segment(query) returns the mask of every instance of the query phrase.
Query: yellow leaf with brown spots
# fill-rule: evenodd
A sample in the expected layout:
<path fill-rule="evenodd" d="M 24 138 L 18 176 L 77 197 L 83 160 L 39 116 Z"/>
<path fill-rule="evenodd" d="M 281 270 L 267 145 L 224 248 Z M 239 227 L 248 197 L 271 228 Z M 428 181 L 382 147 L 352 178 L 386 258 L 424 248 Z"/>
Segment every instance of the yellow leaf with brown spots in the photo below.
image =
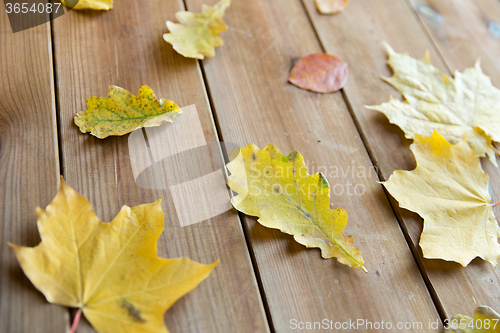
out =
<path fill-rule="evenodd" d="M 93 135 L 101 139 L 105 138 L 111 135 L 123 135 L 142 127 L 151 127 L 158 126 L 164 121 L 172 122 L 181 112 L 180 108 L 174 102 L 162 99 L 158 100 L 151 89 L 145 85 L 141 85 L 137 98 L 125 89 L 115 86 L 108 87 L 108 97 L 91 97 L 87 99 L 87 106 L 88 110 L 79 112 L 75 116 L 74 121 L 83 133 L 89 132 Z"/>
<path fill-rule="evenodd" d="M 206 265 L 195 262 L 187 258 L 165 259 L 158 257 L 156 245 L 158 238 L 162 232 L 164 215 L 159 201 L 134 207 L 123 206 L 117 216 L 109 223 L 103 223 L 98 219 L 86 198 L 73 190 L 61 178 L 61 184 L 57 195 L 45 210 L 37 208 L 38 226 L 42 242 L 34 248 L 9 244 L 13 249 L 23 270 L 31 281 L 45 296 L 49 302 L 69 307 L 80 308 L 86 317 L 98 332 L 133 332 L 144 333 L 155 332 L 168 333 L 162 316 L 178 299 L 193 289 L 210 274 L 217 263 Z"/>
<path fill-rule="evenodd" d="M 73 9 L 80 10 L 85 10 L 89 9 L 94 10 L 109 10 L 113 8 L 113 0 L 61 0 L 61 3 L 66 6 Z"/>
<path fill-rule="evenodd" d="M 278 229 L 285 233 L 292 235 L 297 242 L 308 247 L 320 247 L 323 259 L 336 257 L 339 262 L 354 268 L 361 267 L 366 271 L 363 266 L 364 262 L 359 249 L 353 248 L 353 236 L 344 236 L 343 232 L 346 226 L 348 218 L 347 212 L 342 208 L 330 209 L 330 185 L 322 173 L 309 175 L 302 156 L 299 152 L 295 151 L 285 156 L 273 145 L 269 144 L 262 151 L 252 143 L 243 148 L 237 148 L 231 154 L 227 167 L 231 174 L 228 180 L 229 187 L 239 194 L 231 200 L 234 207 L 245 214 L 259 217 L 258 222 L 266 227 Z"/>

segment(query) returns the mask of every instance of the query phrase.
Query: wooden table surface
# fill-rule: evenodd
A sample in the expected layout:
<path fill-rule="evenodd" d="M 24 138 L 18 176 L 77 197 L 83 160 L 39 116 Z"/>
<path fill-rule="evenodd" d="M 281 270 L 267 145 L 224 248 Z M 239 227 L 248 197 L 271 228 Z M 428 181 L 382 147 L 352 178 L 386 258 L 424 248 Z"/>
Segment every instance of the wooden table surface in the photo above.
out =
<path fill-rule="evenodd" d="M 355 246 L 361 249 L 369 274 L 320 257 L 319 249 L 307 249 L 285 234 L 259 225 L 255 219 L 231 210 L 204 222 L 183 227 L 176 221 L 173 198 L 164 195 L 165 230 L 158 244 L 160 257 L 189 257 L 204 264 L 220 259 L 220 264 L 199 287 L 178 301 L 164 316 L 170 332 L 323 332 L 327 329 L 294 329 L 294 323 L 330 321 L 343 323 L 360 319 L 374 323 L 423 323 L 398 332 L 442 332 L 442 320 L 458 313 L 471 314 L 478 305 L 488 305 L 500 311 L 500 274 L 489 264 L 477 258 L 466 268 L 451 262 L 423 259 L 418 243 L 423 221 L 418 215 L 400 209 L 377 181 L 387 179 L 395 169 L 412 169 L 416 165 L 402 131 L 380 114 L 363 107 L 381 103 L 399 94 L 379 77 L 391 75 L 383 40 L 399 52 L 408 51 L 413 57 L 422 58 L 428 49 L 433 63 L 446 74 L 471 66 L 479 56 L 485 73 L 491 77 L 494 85 L 500 86 L 500 37 L 494 23 L 500 24 L 500 0 L 352 0 L 344 12 L 334 16 L 318 14 L 312 0 L 234 0 L 225 17 L 229 30 L 222 35 L 225 44 L 216 50 L 216 57 L 199 61 L 180 56 L 162 38 L 166 20 L 175 21 L 175 12 L 182 10 L 200 11 L 203 3 L 214 4 L 214 0 L 118 0 L 110 12 L 70 12 L 46 24 L 13 34 L 5 10 L 0 17 L 0 332 L 67 332 L 75 311 L 48 303 L 23 274 L 7 241 L 32 247 L 39 242 L 35 206 L 45 207 L 56 194 L 60 173 L 74 189 L 88 198 L 100 219 L 110 221 L 124 204 L 131 206 L 155 201 L 161 191 L 142 189 L 134 181 L 126 136 L 101 140 L 80 132 L 72 120 L 77 111 L 85 110 L 87 97 L 106 95 L 108 85 L 118 85 L 136 94 L 141 84 L 149 85 L 158 97 L 169 99 L 182 106 L 195 104 L 207 143 L 222 141 L 244 146 L 252 141 L 261 148 L 270 142 L 286 154 L 294 150 L 301 151 L 311 171 L 335 168 L 342 172 L 326 174 L 330 184 L 362 189 L 356 193 L 342 191 L 332 194 L 332 205 L 345 208 L 350 216 L 346 233 L 354 236 Z M 324 95 L 302 90 L 286 82 L 294 60 L 309 53 L 327 52 L 349 62 L 350 76 L 343 91 Z M 482 162 L 491 179 L 490 193 L 496 202 L 500 197 L 500 170 L 487 161 Z M 221 150 L 213 149 L 209 152 L 213 171 L 220 169 L 225 163 Z M 77 332 L 94 332 L 88 323 L 83 320 Z M 438 329 L 429 328 L 429 324 L 438 322 Z M 428 15 L 430 7 L 440 14 Z M 349 327 L 341 332 L 357 331 Z"/>

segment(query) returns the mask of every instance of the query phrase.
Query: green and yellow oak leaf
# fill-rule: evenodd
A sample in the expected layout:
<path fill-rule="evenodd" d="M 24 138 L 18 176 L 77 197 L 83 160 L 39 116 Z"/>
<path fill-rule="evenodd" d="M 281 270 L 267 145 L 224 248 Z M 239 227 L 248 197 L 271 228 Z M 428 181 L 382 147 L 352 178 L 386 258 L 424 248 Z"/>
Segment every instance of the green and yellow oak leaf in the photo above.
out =
<path fill-rule="evenodd" d="M 254 144 L 250 144 L 243 148 L 236 148 L 231 154 L 231 162 L 226 165 L 231 174 L 228 179 L 228 184 L 231 190 L 239 194 L 231 199 L 234 208 L 246 214 L 259 217 L 258 222 L 266 227 L 278 229 L 285 233 L 292 235 L 297 242 L 308 247 L 320 247 L 322 258 L 336 257 L 339 262 L 354 268 L 361 267 L 366 271 L 363 266 L 364 262 L 359 249 L 354 248 L 352 236 L 344 236 L 343 232 L 346 226 L 348 218 L 347 212 L 343 208 L 330 209 L 330 185 L 322 173 L 309 175 L 302 156 L 299 152 L 295 151 L 284 157 L 274 145 L 269 144 L 263 150 L 259 150 Z"/>
<path fill-rule="evenodd" d="M 206 278 L 217 264 L 203 265 L 187 258 L 173 259 L 164 259 L 157 256 L 156 242 L 163 229 L 163 221 L 164 217 L 160 201 L 134 207 L 123 206 L 117 216 L 109 223 L 103 223 L 98 219 L 86 198 L 73 190 L 61 178 L 61 184 L 57 195 L 45 210 L 37 208 L 38 226 L 42 242 L 36 247 L 26 247 L 10 244 L 14 251 L 23 270 L 31 281 L 45 296 L 49 302 L 69 307 L 80 308 L 97 332 L 168 332 L 163 319 L 164 312 L 169 308 L 181 297 L 193 289 Z"/>
<path fill-rule="evenodd" d="M 113 0 L 61 0 L 61 3 L 66 6 L 73 9 L 80 10 L 85 10 L 89 9 L 94 10 L 109 10 L 113 8 Z"/>
<path fill-rule="evenodd" d="M 494 214 L 488 189 L 489 177 L 483 172 L 479 159 L 464 139 L 454 146 L 436 131 L 430 138 L 416 135 L 415 142 L 410 146 L 418 166 L 412 171 L 395 171 L 384 185 L 388 191 L 399 203 L 400 207 L 417 213 L 425 220 L 420 243 L 425 258 L 437 258 L 460 263 L 465 268 L 474 257 L 479 257 L 489 262 L 496 267 L 500 257 L 500 246 L 498 242 L 500 230 Z"/>
<path fill-rule="evenodd" d="M 446 326 L 445 333 L 500 333 L 500 315 L 488 306 L 479 306 L 474 312 L 473 318 L 459 314 L 445 321 Z"/>
<path fill-rule="evenodd" d="M 75 124 L 79 127 L 82 133 L 90 132 L 93 135 L 101 139 L 105 138 L 111 135 L 123 135 L 142 127 L 151 127 L 158 126 L 164 121 L 172 122 L 181 112 L 180 108 L 172 101 L 162 99 L 158 100 L 151 89 L 147 85 L 141 85 L 137 98 L 125 89 L 115 86 L 108 87 L 108 97 L 91 97 L 87 99 L 87 106 L 88 110 L 79 112 L 74 117 Z"/>
<path fill-rule="evenodd" d="M 460 142 L 464 136 L 477 155 L 481 157 L 488 156 L 493 163 L 497 165 L 495 153 L 499 151 L 492 145 L 492 141 L 500 142 L 500 90 L 493 86 L 490 78 L 482 72 L 479 61 L 471 68 L 466 69 L 463 73 L 456 71 L 454 79 L 444 74 L 430 64 L 429 55 L 423 60 L 417 60 L 406 54 L 396 53 L 390 46 L 386 45 L 389 55 L 388 63 L 394 72 L 392 77 L 384 79 L 402 93 L 405 99 L 404 103 L 393 98 L 389 102 L 376 106 L 367 107 L 381 112 L 387 116 L 390 122 L 397 125 L 404 131 L 407 138 L 414 139 L 416 135 L 430 136 L 435 129 L 440 133 L 450 142 L 454 144 Z"/>
<path fill-rule="evenodd" d="M 203 5 L 201 13 L 194 13 L 187 11 L 180 11 L 175 14 L 176 19 L 180 22 L 180 25 L 167 20 L 166 25 L 170 32 L 163 35 L 164 40 L 172 45 L 177 52 L 185 57 L 201 59 L 205 57 L 213 57 L 215 54 L 215 48 L 222 45 L 223 41 L 219 34 L 227 30 L 227 26 L 222 20 L 225 14 L 226 9 L 229 7 L 231 0 L 222 0 L 214 6 Z"/>

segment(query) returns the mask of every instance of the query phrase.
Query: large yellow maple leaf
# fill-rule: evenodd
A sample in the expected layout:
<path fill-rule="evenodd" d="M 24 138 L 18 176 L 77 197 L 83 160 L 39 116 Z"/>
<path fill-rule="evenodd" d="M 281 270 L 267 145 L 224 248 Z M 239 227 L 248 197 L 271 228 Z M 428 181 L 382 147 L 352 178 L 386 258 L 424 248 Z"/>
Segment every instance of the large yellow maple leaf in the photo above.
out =
<path fill-rule="evenodd" d="M 215 48 L 222 45 L 223 41 L 219 34 L 227 30 L 227 26 L 222 20 L 229 5 L 231 0 L 222 0 L 214 6 L 203 5 L 201 13 L 194 13 L 187 11 L 180 11 L 175 14 L 176 19 L 180 22 L 180 25 L 167 20 L 166 25 L 170 32 L 163 35 L 164 40 L 172 45 L 177 52 L 186 57 L 201 59 L 205 57 L 213 57 L 215 54 Z"/>
<path fill-rule="evenodd" d="M 151 127 L 158 126 L 164 121 L 172 122 L 181 112 L 180 108 L 174 102 L 164 99 L 158 100 L 151 89 L 147 85 L 141 85 L 137 98 L 125 89 L 115 86 L 108 86 L 108 97 L 91 97 L 87 99 L 87 110 L 79 112 L 75 115 L 74 120 L 75 124 L 79 127 L 82 133 L 90 132 L 93 135 L 101 139 L 105 138 L 111 135 L 123 135 L 142 127 Z"/>
<path fill-rule="evenodd" d="M 217 264 L 203 265 L 187 258 L 173 259 L 165 259 L 157 257 L 156 242 L 163 229 L 163 212 L 160 205 L 160 201 L 135 207 L 124 206 L 110 224 L 99 221 L 86 198 L 73 190 L 61 178 L 61 184 L 57 195 L 45 210 L 37 208 L 38 227 L 42 241 L 38 246 L 32 248 L 9 244 L 14 250 L 21 267 L 30 280 L 45 296 L 49 302 L 69 307 L 80 308 L 96 330 L 100 332 L 168 332 L 163 319 L 164 312 L 181 297 L 193 289 L 206 278 Z"/>
<path fill-rule="evenodd" d="M 384 185 L 389 192 L 398 202 L 401 207 L 417 213 L 425 220 L 420 243 L 425 258 L 438 258 L 459 263 L 464 266 L 477 256 L 496 266 L 500 258 L 500 245 L 498 241 L 500 234 L 500 229 L 494 215 L 488 188 L 489 177 L 483 172 L 479 159 L 464 139 L 454 146 L 436 131 L 430 138 L 416 135 L 415 142 L 410 146 L 418 166 L 412 171 L 395 171 Z"/>
<path fill-rule="evenodd" d="M 393 98 L 388 102 L 377 106 L 366 107 L 384 113 L 388 118 L 390 122 L 397 125 L 404 131 L 407 138 L 414 139 L 416 135 L 430 136 L 435 129 L 453 144 L 460 142 L 464 135 L 470 145 L 477 155 L 481 157 L 488 155 L 491 161 L 497 166 L 495 153 L 497 149 L 492 145 L 492 141 L 500 142 L 500 90 L 493 86 L 490 78 L 482 72 L 479 60 L 473 68 L 468 68 L 462 73 L 456 71 L 454 79 L 444 74 L 430 64 L 429 55 L 423 60 L 417 60 L 406 54 L 396 53 L 390 46 L 386 45 L 389 55 L 388 63 L 394 73 L 392 77 L 384 79 L 404 95 L 405 103 Z"/>
<path fill-rule="evenodd" d="M 355 268 L 360 266 L 366 271 L 363 266 L 364 262 L 359 249 L 353 248 L 353 236 L 344 236 L 343 232 L 346 226 L 348 218 L 347 212 L 343 208 L 330 209 L 330 186 L 323 174 L 319 173 L 309 175 L 302 156 L 299 152 L 295 151 L 285 156 L 272 144 L 267 145 L 262 151 L 253 144 L 249 144 L 244 148 L 237 148 L 231 154 L 231 162 L 226 165 L 231 174 L 228 179 L 229 188 L 239 194 L 231 200 L 234 207 L 245 214 L 259 217 L 258 222 L 264 226 L 278 229 L 293 236 L 297 242 L 308 247 L 320 247 L 322 258 L 329 258 L 336 257 L 339 262 Z"/>

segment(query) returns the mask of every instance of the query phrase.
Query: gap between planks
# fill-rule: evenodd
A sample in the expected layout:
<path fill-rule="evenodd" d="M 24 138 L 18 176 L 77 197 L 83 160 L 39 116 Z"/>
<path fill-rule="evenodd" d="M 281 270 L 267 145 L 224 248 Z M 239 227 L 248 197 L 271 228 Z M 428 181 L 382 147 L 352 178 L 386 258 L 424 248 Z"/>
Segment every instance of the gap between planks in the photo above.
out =
<path fill-rule="evenodd" d="M 276 331 L 274 327 L 273 322 L 268 303 L 259 268 L 256 261 L 254 249 L 249 239 L 250 232 L 247 226 L 243 221 L 243 213 L 238 211 L 238 220 L 243 230 L 245 241 L 250 257 L 252 265 L 263 304 L 266 318 L 269 326 L 270 332 L 274 333 Z M 200 68 L 204 88 L 207 95 L 211 115 L 214 122 L 216 139 L 217 139 L 219 143 L 224 143 L 224 139 L 222 133 L 219 123 L 218 117 L 214 109 L 215 108 L 207 79 L 203 60 L 198 60 L 199 70 Z M 222 158 L 225 164 L 229 163 L 229 152 L 226 151 L 226 147 L 222 144 L 220 146 L 220 153 L 222 154 Z M 182 0 L 183 10 L 189 10 L 187 5 L 186 0 Z M 227 178 L 227 170 L 224 166 L 224 173 Z M 230 192 L 231 198 L 233 192 L 228 189 Z"/>

